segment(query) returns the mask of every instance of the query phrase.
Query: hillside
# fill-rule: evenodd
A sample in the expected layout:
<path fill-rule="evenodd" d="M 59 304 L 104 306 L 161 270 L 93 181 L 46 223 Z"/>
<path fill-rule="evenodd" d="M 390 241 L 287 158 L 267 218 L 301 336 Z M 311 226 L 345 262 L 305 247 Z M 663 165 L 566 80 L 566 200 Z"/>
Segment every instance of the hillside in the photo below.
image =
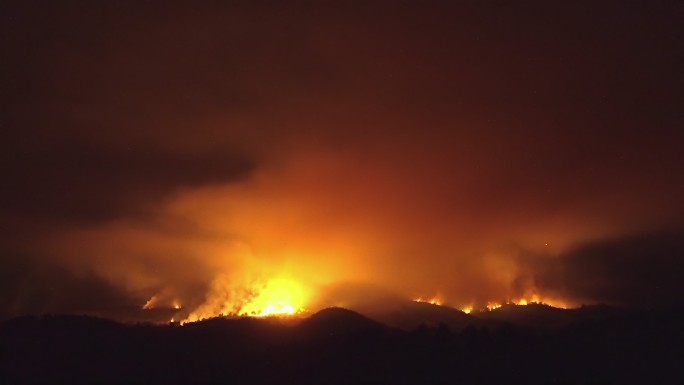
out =
<path fill-rule="evenodd" d="M 138 382 L 171 384 L 220 382 L 255 383 L 417 383 L 468 383 L 478 384 L 516 382 L 537 384 L 548 383 L 675 383 L 681 379 L 679 370 L 683 319 L 681 309 L 655 314 L 634 312 L 575 321 L 554 331 L 544 327 L 520 326 L 504 320 L 497 328 L 482 327 L 477 322 L 460 330 L 453 330 L 443 323 L 432 327 L 425 323 L 410 332 L 386 326 L 350 310 L 335 308 L 323 310 L 296 324 L 270 319 L 213 319 L 181 326 L 127 325 L 91 317 L 65 316 L 25 317 L 0 323 L 0 381 L 5 383 L 49 382 L 54 383 L 123 383 Z M 505 319 L 506 311 L 490 315 Z"/>

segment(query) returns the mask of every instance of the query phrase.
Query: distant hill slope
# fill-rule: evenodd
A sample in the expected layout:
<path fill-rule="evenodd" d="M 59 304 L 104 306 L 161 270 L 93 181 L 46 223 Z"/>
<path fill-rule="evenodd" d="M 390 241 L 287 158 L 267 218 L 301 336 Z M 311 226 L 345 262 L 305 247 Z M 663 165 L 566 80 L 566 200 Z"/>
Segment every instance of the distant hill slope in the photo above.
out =
<path fill-rule="evenodd" d="M 555 329 L 563 328 L 573 324 L 590 321 L 598 321 L 616 317 L 624 316 L 630 313 L 627 310 L 604 305 L 586 306 L 575 309 L 563 309 L 557 308 L 543 304 L 520 305 L 508 304 L 494 310 L 474 312 L 473 316 L 481 319 L 509 323 L 514 325 L 534 328 Z"/>
<path fill-rule="evenodd" d="M 496 326 L 497 322 L 484 321 L 466 314 L 459 310 L 449 307 L 420 302 L 410 301 L 406 301 L 394 308 L 375 312 L 371 310 L 366 313 L 369 317 L 387 325 L 399 328 L 403 330 L 409 331 L 413 330 L 422 325 L 431 326 L 436 326 L 442 324 L 447 326 L 454 331 L 459 331 L 470 325 L 485 326 Z"/>
<path fill-rule="evenodd" d="M 565 326 L 574 321 L 574 313 L 570 310 L 565 310 L 541 304 L 533 304 L 523 305 L 505 304 L 499 308 L 489 311 L 489 310 L 473 312 L 474 317 L 486 320 L 492 320 L 509 323 L 520 326 L 547 328 L 556 328 Z"/>
<path fill-rule="evenodd" d="M 391 308 L 384 308 L 380 310 L 366 309 L 360 313 L 386 325 L 408 331 L 414 330 L 420 326 L 431 326 L 446 325 L 453 331 L 457 332 L 469 327 L 496 329 L 506 324 L 547 330 L 563 328 L 573 324 L 591 321 L 597 321 L 629 315 L 629 310 L 603 305 L 584 306 L 576 309 L 562 309 L 543 304 L 535 304 L 521 305 L 507 304 L 493 310 L 475 310 L 469 314 L 448 306 L 412 301 L 405 301 Z"/>

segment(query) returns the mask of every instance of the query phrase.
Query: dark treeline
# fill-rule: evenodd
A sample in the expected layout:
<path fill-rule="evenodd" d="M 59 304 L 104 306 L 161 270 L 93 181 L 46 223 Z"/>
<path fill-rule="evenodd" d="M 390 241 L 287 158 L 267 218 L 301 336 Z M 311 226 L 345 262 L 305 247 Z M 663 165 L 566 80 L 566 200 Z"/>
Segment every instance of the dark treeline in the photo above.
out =
<path fill-rule="evenodd" d="M 494 329 L 473 325 L 459 331 L 451 331 L 447 325 L 421 326 L 409 332 L 387 327 L 350 311 L 339 309 L 327 309 L 296 325 L 287 325 L 274 320 L 248 319 L 214 319 L 186 325 L 126 325 L 103 319 L 78 316 L 21 317 L 3 322 L 0 327 L 0 382 L 7 383 L 153 383 L 166 384 L 212 382 L 248 384 L 253 383 L 385 383 L 390 384 L 413 383 L 493 384 L 514 383 L 544 384 L 645 383 L 682 383 L 681 368 L 683 310 L 679 309 L 668 311 L 621 314 L 586 320 L 553 330 L 508 324 Z"/>

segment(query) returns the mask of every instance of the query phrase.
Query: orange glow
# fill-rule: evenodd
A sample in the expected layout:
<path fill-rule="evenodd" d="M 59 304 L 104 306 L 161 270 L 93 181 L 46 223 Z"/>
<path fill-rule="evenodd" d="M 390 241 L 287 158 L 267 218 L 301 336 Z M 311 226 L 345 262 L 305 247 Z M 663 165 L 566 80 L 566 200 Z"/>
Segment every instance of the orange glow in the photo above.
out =
<path fill-rule="evenodd" d="M 473 305 L 476 301 L 460 308 L 462 312 L 469 314 L 475 311 L 492 311 L 501 308 L 504 304 L 521 306 L 525 306 L 531 304 L 536 304 L 549 306 L 562 309 L 566 309 L 569 308 L 568 304 L 564 301 L 555 298 L 543 297 L 538 294 L 532 294 L 522 297 L 502 302 L 491 301 L 487 302 L 485 306 L 481 307 L 483 305 Z M 418 297 L 412 300 L 415 302 L 428 303 L 435 305 L 442 305 L 442 303 L 436 296 L 430 299 L 426 299 L 422 297 Z"/>
<path fill-rule="evenodd" d="M 302 287 L 296 282 L 285 279 L 277 279 L 269 282 L 263 290 L 252 300 L 243 307 L 238 315 L 243 315 L 260 317 L 272 315 L 290 315 L 304 311 L 305 294 Z"/>
<path fill-rule="evenodd" d="M 609 21 L 555 4 L 543 7 L 555 18 L 586 17 L 586 34 L 567 51 L 562 44 L 574 34 L 531 14 L 500 14 L 485 6 L 429 2 L 423 7 L 370 5 L 347 6 L 340 0 L 295 10 L 221 2 L 186 12 L 176 5 L 157 13 L 145 9 L 118 23 L 119 10 L 103 25 L 89 21 L 101 10 L 60 10 L 48 20 L 64 37 L 35 44 L 32 22 L 43 20 L 22 7 L 6 43 L 13 84 L 6 90 L 18 107 L 3 115 L 4 175 L 0 223 L 3 230 L 0 269 L 18 272 L 5 279 L 0 319 L 15 315 L 72 312 L 110 316 L 120 320 L 196 320 L 220 315 L 247 316 L 289 315 L 336 306 L 377 313 L 406 308 L 456 314 L 468 307 L 473 315 L 506 307 L 542 304 L 562 308 L 596 304 L 654 306 L 684 296 L 677 280 L 658 282 L 679 272 L 684 224 L 684 178 L 676 178 L 681 167 L 682 117 L 672 95 L 680 96 L 673 58 L 681 44 L 672 25 L 684 8 L 660 16 L 669 7 L 621 10 Z M 92 47 L 75 32 L 92 27 L 107 44 Z M 605 51 L 598 49 L 620 35 L 623 42 Z M 642 130 L 655 117 L 657 130 Z M 632 68 L 613 65 L 633 58 Z M 577 71 L 562 61 L 576 59 Z M 473 33 L 485 35 L 482 41 L 470 40 Z"/>
<path fill-rule="evenodd" d="M 263 317 L 272 316 L 289 316 L 304 312 L 306 304 L 310 299 L 310 291 L 298 282 L 289 278 L 275 278 L 262 285 L 257 280 L 247 287 L 235 288 L 228 292 L 210 299 L 204 304 L 190 314 L 183 322 L 191 322 L 212 317 L 229 315 L 238 316 Z"/>
<path fill-rule="evenodd" d="M 442 303 L 440 299 L 438 297 L 434 297 L 430 299 L 424 299 L 421 297 L 419 297 L 415 299 L 414 298 L 414 302 L 428 303 L 434 305 L 441 305 Z"/>
<path fill-rule="evenodd" d="M 467 314 L 469 314 L 474 311 L 493 311 L 500 308 L 505 304 L 509 305 L 524 306 L 532 304 L 544 305 L 557 308 L 566 309 L 568 308 L 567 303 L 554 298 L 543 298 L 537 294 L 536 294 L 516 299 L 509 300 L 503 303 L 493 301 L 487 302 L 483 308 L 477 306 L 469 305 L 462 308 L 460 310 Z"/>
<path fill-rule="evenodd" d="M 567 303 L 566 302 L 561 300 L 548 298 L 544 298 L 543 300 L 539 300 L 537 303 L 546 305 L 557 308 L 563 309 L 567 309 L 573 307 Z"/>
<path fill-rule="evenodd" d="M 156 296 L 152 296 L 143 306 L 142 309 L 147 310 L 156 307 L 157 301 L 158 301 L 158 297 L 155 295 Z"/>
<path fill-rule="evenodd" d="M 292 315 L 304 310 L 315 311 L 327 306 L 364 306 L 371 309 L 389 305 L 387 301 L 366 305 L 376 299 L 366 293 L 342 290 L 332 294 L 317 288 L 353 283 L 370 284 L 397 297 L 435 305 L 452 304 L 459 308 L 468 307 L 472 314 L 485 309 L 493 310 L 505 303 L 540 302 L 559 307 L 564 306 L 545 297 L 537 296 L 533 281 L 526 279 L 527 269 L 505 251 L 483 252 L 462 239 L 463 244 L 451 240 L 446 234 L 407 227 L 414 222 L 399 220 L 398 211 L 412 207 L 400 204 L 385 206 L 395 196 L 383 192 L 394 191 L 393 186 L 375 186 L 386 181 L 384 168 L 376 169 L 317 156 L 312 158 L 290 160 L 287 175 L 267 168 L 242 183 L 211 186 L 179 191 L 160 204 L 156 220 L 164 226 L 144 226 L 124 221 L 109 224 L 92 231 L 74 233 L 64 244 L 79 246 L 77 250 L 63 250 L 66 257 L 106 252 L 94 268 L 108 281 L 122 283 L 128 292 L 137 293 L 161 286 L 152 298 L 140 300 L 139 306 L 149 309 L 162 307 L 177 311 L 176 319 L 189 322 L 221 315 L 244 316 Z M 447 238 L 434 260 L 427 263 L 419 257 L 426 245 Z M 368 170 L 375 170 L 361 186 L 349 185 L 335 179 L 321 186 L 319 182 L 343 175 L 347 181 Z M 366 197 L 369 188 L 380 198 L 378 204 L 355 206 L 357 200 Z M 484 255 L 462 265 L 441 255 Z M 171 237 L 165 229 L 187 229 L 194 230 Z M 164 273 L 146 269 L 146 265 L 165 266 Z M 401 247 L 396 245 L 396 236 L 411 234 L 402 239 Z M 113 249 L 100 250 L 102 244 L 115 245 Z M 330 193 L 331 199 L 317 191 L 321 188 Z M 132 256 L 124 263 L 119 256 Z M 417 206 L 415 216 L 423 213 Z M 424 223 L 433 224 L 426 216 Z"/>
<path fill-rule="evenodd" d="M 520 306 L 524 306 L 530 304 L 536 304 L 545 305 L 558 308 L 566 309 L 570 306 L 564 301 L 553 298 L 542 297 L 537 294 L 532 295 L 509 301 L 508 303 Z"/>
<path fill-rule="evenodd" d="M 179 310 L 183 307 L 178 300 L 174 300 L 169 304 L 168 300 L 160 299 L 160 295 L 154 295 L 143 305 L 142 309 L 145 310 L 153 309 L 159 307 L 171 307 L 174 309 Z"/>

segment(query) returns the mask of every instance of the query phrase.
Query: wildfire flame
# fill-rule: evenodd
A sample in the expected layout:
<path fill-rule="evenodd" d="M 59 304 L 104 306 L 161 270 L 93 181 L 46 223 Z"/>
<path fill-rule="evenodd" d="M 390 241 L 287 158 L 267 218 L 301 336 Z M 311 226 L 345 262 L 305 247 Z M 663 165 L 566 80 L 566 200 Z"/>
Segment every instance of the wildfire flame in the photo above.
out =
<path fill-rule="evenodd" d="M 276 317 L 286 317 L 304 313 L 308 305 L 312 304 L 312 291 L 310 287 L 304 286 L 302 282 L 285 275 L 281 275 L 269 280 L 257 279 L 238 282 L 225 276 L 219 276 L 213 283 L 213 289 L 203 304 L 192 311 L 180 322 L 182 324 L 219 316 Z M 532 294 L 502 301 L 491 301 L 484 303 L 477 301 L 468 302 L 459 309 L 466 314 L 477 312 L 493 311 L 505 305 L 525 306 L 531 304 L 542 304 L 559 308 L 568 308 L 564 302 Z M 412 301 L 439 306 L 443 305 L 443 300 L 438 295 L 431 297 L 416 297 Z M 157 299 L 153 296 L 144 307 L 153 306 Z M 174 301 L 172 306 L 176 309 L 182 309 L 179 301 Z"/>
<path fill-rule="evenodd" d="M 182 306 L 179 301 L 175 299 L 169 304 L 168 300 L 160 299 L 160 295 L 153 295 L 142 307 L 143 310 L 148 310 L 153 309 L 159 307 L 167 307 L 165 306 L 171 307 L 176 310 L 181 310 Z M 166 302 L 166 305 L 162 304 Z M 160 301 L 162 303 L 160 306 Z"/>
<path fill-rule="evenodd" d="M 533 294 L 501 302 L 493 301 L 489 301 L 482 307 L 473 304 L 478 302 L 474 301 L 460 308 L 462 312 L 469 314 L 474 311 L 492 311 L 502 307 L 504 305 L 508 305 L 525 306 L 531 304 L 545 305 L 557 308 L 565 309 L 569 308 L 566 302 L 553 298 L 542 297 L 537 294 Z M 412 300 L 416 302 L 429 303 L 435 305 L 441 305 L 443 302 L 435 297 L 431 299 L 426 299 L 419 297 Z"/>
<path fill-rule="evenodd" d="M 154 295 L 143 305 L 142 309 L 145 310 L 151 309 L 155 307 L 158 300 L 158 296 Z"/>
<path fill-rule="evenodd" d="M 413 300 L 414 302 L 427 303 L 434 305 L 440 305 L 442 304 L 441 300 L 437 297 L 434 297 L 430 299 L 423 299 L 422 297 L 418 297 Z"/>
<path fill-rule="evenodd" d="M 524 306 L 530 304 L 540 304 L 563 309 L 567 309 L 568 307 L 567 303 L 563 301 L 553 298 L 543 298 L 537 294 L 534 295 L 523 297 L 517 299 L 513 299 L 506 302 L 507 304 L 511 304 L 520 306 Z"/>
<path fill-rule="evenodd" d="M 262 285 L 256 282 L 241 290 L 234 290 L 218 295 L 214 298 L 210 298 L 207 302 L 191 313 L 183 322 L 191 322 L 212 317 L 229 315 L 257 317 L 280 316 L 289 316 L 299 314 L 305 311 L 305 306 L 310 296 L 305 287 L 295 280 L 284 278 L 275 278 Z"/>

